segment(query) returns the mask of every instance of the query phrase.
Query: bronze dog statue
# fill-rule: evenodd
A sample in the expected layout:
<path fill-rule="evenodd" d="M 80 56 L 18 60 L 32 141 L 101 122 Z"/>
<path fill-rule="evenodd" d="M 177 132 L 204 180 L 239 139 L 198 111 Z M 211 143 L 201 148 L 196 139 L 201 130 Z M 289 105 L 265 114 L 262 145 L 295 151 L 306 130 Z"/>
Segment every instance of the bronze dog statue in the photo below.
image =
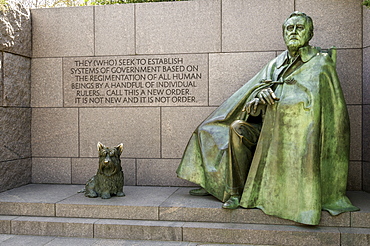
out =
<path fill-rule="evenodd" d="M 125 193 L 123 191 L 124 181 L 124 177 L 121 164 L 120 156 L 122 153 L 123 147 L 122 143 L 116 147 L 112 148 L 108 148 L 99 142 L 97 145 L 99 153 L 99 167 L 96 175 L 91 178 L 85 185 L 85 196 L 91 198 L 100 197 L 103 199 L 108 199 L 115 195 L 119 197 L 125 196 Z"/>

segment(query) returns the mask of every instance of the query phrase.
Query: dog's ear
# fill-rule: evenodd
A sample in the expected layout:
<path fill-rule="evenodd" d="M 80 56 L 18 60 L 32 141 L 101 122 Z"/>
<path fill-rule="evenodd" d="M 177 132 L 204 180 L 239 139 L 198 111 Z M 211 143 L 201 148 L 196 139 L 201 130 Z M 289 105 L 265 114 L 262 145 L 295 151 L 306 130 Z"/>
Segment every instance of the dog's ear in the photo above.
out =
<path fill-rule="evenodd" d="M 123 143 L 119 144 L 116 148 L 118 152 L 119 155 L 121 155 L 123 150 Z"/>
<path fill-rule="evenodd" d="M 104 148 L 106 147 L 101 143 L 99 142 L 98 141 L 97 148 L 99 152 Z"/>

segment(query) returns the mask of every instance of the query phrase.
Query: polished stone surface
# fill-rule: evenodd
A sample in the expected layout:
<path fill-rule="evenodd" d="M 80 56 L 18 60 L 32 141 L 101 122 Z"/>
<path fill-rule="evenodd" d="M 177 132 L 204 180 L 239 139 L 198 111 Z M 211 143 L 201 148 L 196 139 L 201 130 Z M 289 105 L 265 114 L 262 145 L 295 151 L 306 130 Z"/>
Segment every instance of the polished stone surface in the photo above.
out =
<path fill-rule="evenodd" d="M 368 162 L 370 162 L 370 124 L 363 124 L 363 161 Z M 363 122 L 370 122 L 370 105 L 364 105 L 363 108 Z"/>
<path fill-rule="evenodd" d="M 221 52 L 221 0 L 213 0 L 211 1 L 196 1 L 168 2 L 152 4 L 140 4 L 136 5 L 136 50 L 137 54 L 159 54 L 184 53 Z"/>
<path fill-rule="evenodd" d="M 55 8 L 33 9 L 31 10 L 32 18 L 32 31 L 33 57 L 50 57 L 73 56 L 88 56 L 94 55 L 94 28 L 93 19 L 94 6 L 85 6 L 87 7 L 63 8 Z"/>
<path fill-rule="evenodd" d="M 134 4 L 122 4 L 120 5 L 104 5 L 95 7 L 95 16 L 94 20 L 95 28 L 95 55 L 99 56 L 104 55 L 126 55 L 135 54 L 135 29 Z"/>
<path fill-rule="evenodd" d="M 370 192 L 370 162 L 364 161 L 363 164 L 363 176 L 362 174 L 363 182 L 363 190 L 367 192 Z"/>
<path fill-rule="evenodd" d="M 361 80 L 362 76 L 362 49 L 344 49 L 337 51 L 337 69 L 338 75 L 345 98 L 346 104 L 355 104 L 360 105 L 362 102 L 362 84 Z M 330 48 L 328 47 L 321 47 L 324 48 Z"/>
<path fill-rule="evenodd" d="M 312 44 L 315 45 L 327 48 L 334 46 L 341 48 L 362 48 L 362 7 L 360 1 L 351 1 L 341 0 L 335 2 L 335 7 L 333 6 L 333 2 L 329 1 L 314 0 L 310 1 L 302 0 L 295 0 L 295 9 L 304 12 L 313 18 L 315 29 L 315 34 L 312 40 Z"/>
<path fill-rule="evenodd" d="M 362 106 L 360 105 L 348 105 L 347 107 L 349 115 L 350 121 L 350 160 L 354 161 L 358 161 L 362 159 L 362 132 L 363 126 L 362 121 L 363 123 L 362 114 Z"/>
<path fill-rule="evenodd" d="M 363 79 L 363 103 L 366 104 L 370 104 L 370 68 L 369 70 L 370 64 L 370 47 L 368 47 L 363 49 Z M 370 8 L 369 11 L 370 13 Z"/>
<path fill-rule="evenodd" d="M 161 123 L 162 134 L 161 132 L 162 140 L 162 158 L 181 158 L 184 150 L 192 133 L 201 122 L 217 108 L 214 107 L 167 107 L 162 109 L 161 119 L 162 119 Z"/>
<path fill-rule="evenodd" d="M 32 134 L 32 157 L 78 157 L 78 109 L 68 108 L 33 108 L 32 113 L 32 124 L 31 128 Z M 58 171 L 57 169 L 55 175 L 57 175 Z M 96 146 L 97 141 L 94 145 Z"/>
<path fill-rule="evenodd" d="M 362 174 L 363 173 L 362 166 L 362 162 L 360 161 L 350 161 L 348 170 L 347 189 L 349 191 L 361 191 L 362 189 L 362 183 L 363 179 Z"/>
<path fill-rule="evenodd" d="M 275 57 L 275 52 L 247 52 L 243 53 L 222 53 L 210 54 L 209 63 L 210 74 L 209 79 L 210 87 L 209 85 L 210 105 L 214 106 L 218 106 L 227 99 L 242 86 L 255 76 L 267 63 Z"/>
<path fill-rule="evenodd" d="M 131 107 L 127 108 L 83 108 L 79 110 L 80 128 L 80 157 L 97 157 L 96 143 L 99 141 L 108 146 L 115 146 L 120 143 L 123 143 L 123 150 L 122 157 L 127 158 L 133 157 L 140 158 L 160 158 L 160 107 Z"/>
<path fill-rule="evenodd" d="M 281 27 L 283 22 L 289 14 L 294 11 L 294 0 L 281 0 L 278 4 L 273 0 L 264 1 L 262 5 L 260 1 L 230 0 L 222 0 L 222 7 L 223 14 L 222 19 L 222 52 L 245 51 L 278 50 L 284 50 L 285 46 L 282 37 Z"/>
<path fill-rule="evenodd" d="M 137 159 L 137 185 L 141 185 L 143 186 L 147 185 L 162 186 L 194 186 L 194 184 L 188 181 L 180 179 L 176 176 L 176 171 L 181 160 L 180 158 L 175 159 Z"/>
<path fill-rule="evenodd" d="M 32 158 L 32 183 L 42 183 L 71 184 L 71 158 Z M 58 172 L 54 171 L 58 169 Z"/>
<path fill-rule="evenodd" d="M 370 8 L 363 7 L 363 46 L 365 47 L 369 47 L 370 45 Z"/>
<path fill-rule="evenodd" d="M 62 58 L 33 58 L 31 65 L 31 75 L 32 79 L 31 90 L 31 107 L 63 107 L 62 72 Z"/>

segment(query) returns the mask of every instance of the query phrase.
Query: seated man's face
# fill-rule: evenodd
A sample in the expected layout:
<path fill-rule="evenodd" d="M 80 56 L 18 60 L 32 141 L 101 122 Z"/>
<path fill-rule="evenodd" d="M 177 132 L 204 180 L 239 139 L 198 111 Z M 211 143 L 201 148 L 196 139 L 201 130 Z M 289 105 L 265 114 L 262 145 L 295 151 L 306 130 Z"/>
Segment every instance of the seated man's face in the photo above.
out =
<path fill-rule="evenodd" d="M 307 45 L 311 37 L 310 35 L 310 31 L 305 18 L 301 16 L 294 16 L 286 21 L 284 31 L 284 40 L 288 48 L 298 49 L 302 47 Z"/>

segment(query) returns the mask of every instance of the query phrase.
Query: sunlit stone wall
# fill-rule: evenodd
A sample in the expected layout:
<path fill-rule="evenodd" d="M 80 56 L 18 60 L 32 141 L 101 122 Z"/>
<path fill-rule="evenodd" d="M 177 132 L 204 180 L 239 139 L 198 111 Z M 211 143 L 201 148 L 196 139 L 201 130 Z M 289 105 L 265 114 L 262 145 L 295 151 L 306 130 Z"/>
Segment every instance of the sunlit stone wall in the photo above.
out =
<path fill-rule="evenodd" d="M 11 5 L 8 10 L 0 13 L 0 191 L 10 189 L 31 182 L 31 116 L 30 99 L 31 95 L 30 91 L 31 83 L 30 77 L 31 71 L 31 16 L 28 10 L 19 5 Z"/>

